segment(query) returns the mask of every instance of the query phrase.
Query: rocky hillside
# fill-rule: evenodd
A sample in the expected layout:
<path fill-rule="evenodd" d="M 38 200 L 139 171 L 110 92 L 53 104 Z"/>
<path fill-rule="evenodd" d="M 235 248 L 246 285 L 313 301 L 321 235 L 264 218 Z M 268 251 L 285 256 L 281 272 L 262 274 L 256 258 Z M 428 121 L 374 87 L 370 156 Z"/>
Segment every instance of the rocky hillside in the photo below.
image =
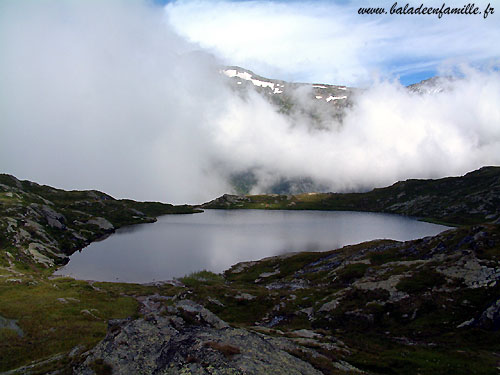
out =
<path fill-rule="evenodd" d="M 366 193 L 312 193 L 296 195 L 249 195 L 245 196 L 225 195 L 202 205 L 201 208 L 226 209 L 239 209 L 243 208 L 266 209 L 288 209 L 345 210 L 382 212 L 406 215 L 428 220 L 457 225 L 487 222 L 499 223 L 500 217 L 500 167 L 484 167 L 461 177 L 452 177 L 435 180 L 409 180 L 397 183 L 389 187 L 376 189 Z"/>
<path fill-rule="evenodd" d="M 130 200 L 117 200 L 107 194 L 97 191 L 65 191 L 27 181 L 20 181 L 13 176 L 0 174 L 0 264 L 34 264 L 45 267 L 50 267 L 67 263 L 69 255 L 102 236 L 111 233 L 120 226 L 155 221 L 155 217 L 164 214 L 197 212 L 190 206 L 176 206 L 154 202 L 137 202 Z"/>

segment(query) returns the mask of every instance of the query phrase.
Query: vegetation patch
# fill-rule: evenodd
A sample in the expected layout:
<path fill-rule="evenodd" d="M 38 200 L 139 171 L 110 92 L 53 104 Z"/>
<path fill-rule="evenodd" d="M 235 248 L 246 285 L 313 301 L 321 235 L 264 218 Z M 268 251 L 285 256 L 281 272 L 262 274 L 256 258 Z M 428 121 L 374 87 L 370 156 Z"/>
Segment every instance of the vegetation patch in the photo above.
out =
<path fill-rule="evenodd" d="M 354 263 L 346 266 L 340 270 L 337 274 L 338 280 L 343 283 L 348 284 L 352 283 L 355 280 L 364 276 L 366 272 L 370 267 L 370 265 L 363 263 Z"/>
<path fill-rule="evenodd" d="M 63 352 L 67 352 L 77 345 L 81 345 L 90 348 L 106 335 L 107 320 L 127 317 L 136 313 L 138 306 L 136 299 L 96 291 L 86 282 L 78 281 L 71 279 L 59 279 L 53 280 L 37 279 L 31 284 L 16 284 L 0 283 L 0 315 L 6 318 L 18 320 L 17 324 L 24 331 L 24 336 L 14 336 L 6 330 L 2 330 L 0 344 L 0 371 L 5 371 L 12 368 L 18 367 L 33 360 L 44 358 Z"/>
<path fill-rule="evenodd" d="M 440 286 L 446 283 L 446 280 L 444 276 L 436 271 L 431 269 L 425 269 L 414 273 L 409 277 L 403 278 L 396 286 L 397 289 L 404 292 L 409 294 L 418 293 Z"/>
<path fill-rule="evenodd" d="M 223 283 L 224 279 L 222 275 L 218 274 L 205 270 L 201 271 L 195 272 L 183 277 L 179 278 L 182 283 L 188 287 L 194 287 L 202 285 L 213 285 Z"/>

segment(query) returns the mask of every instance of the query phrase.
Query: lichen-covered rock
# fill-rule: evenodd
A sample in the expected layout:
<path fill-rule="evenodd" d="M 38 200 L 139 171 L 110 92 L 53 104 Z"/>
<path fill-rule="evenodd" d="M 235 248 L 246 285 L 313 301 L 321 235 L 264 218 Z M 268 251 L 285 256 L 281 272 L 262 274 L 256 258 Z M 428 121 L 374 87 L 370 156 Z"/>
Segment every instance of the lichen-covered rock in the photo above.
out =
<path fill-rule="evenodd" d="M 59 229 L 63 229 L 65 228 L 65 224 L 64 224 L 66 220 L 64 216 L 60 213 L 57 212 L 47 205 L 42 205 L 40 208 L 41 213 L 43 214 L 49 225 L 50 226 Z"/>
<path fill-rule="evenodd" d="M 468 254 L 459 258 L 451 265 L 444 265 L 437 268 L 438 271 L 447 276 L 458 279 L 462 279 L 466 286 L 470 288 L 480 288 L 486 286 L 494 286 L 499 279 L 500 281 L 500 268 L 489 267 L 484 264 L 473 254 L 470 251 Z"/>
<path fill-rule="evenodd" d="M 232 328 L 201 306 L 189 300 L 184 300 L 177 303 L 169 315 L 153 314 L 144 319 L 110 321 L 106 338 L 91 351 L 83 363 L 74 369 L 74 374 L 91 375 L 96 374 L 96 365 L 106 366 L 115 374 L 242 374 L 320 375 L 321 373 L 308 363 L 289 353 L 296 345 L 291 342 L 284 343 L 271 337 L 241 329 Z M 198 318 L 188 315 L 199 314 Z"/>
<path fill-rule="evenodd" d="M 97 225 L 99 228 L 107 231 L 108 230 L 113 230 L 114 228 L 114 226 L 109 221 L 102 217 L 96 217 L 87 221 L 87 224 Z"/>

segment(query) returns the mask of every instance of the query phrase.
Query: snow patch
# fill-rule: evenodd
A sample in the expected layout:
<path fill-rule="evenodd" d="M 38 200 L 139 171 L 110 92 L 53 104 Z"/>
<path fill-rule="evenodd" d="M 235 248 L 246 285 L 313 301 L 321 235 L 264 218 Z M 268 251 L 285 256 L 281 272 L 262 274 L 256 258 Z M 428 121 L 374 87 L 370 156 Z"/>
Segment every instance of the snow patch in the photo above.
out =
<path fill-rule="evenodd" d="M 339 100 L 347 99 L 347 96 L 338 96 L 340 97 L 334 96 L 330 96 L 325 100 L 328 102 L 332 101 Z"/>
<path fill-rule="evenodd" d="M 251 81 L 255 86 L 262 87 L 268 87 L 272 89 L 274 89 L 274 83 L 272 82 L 265 81 L 261 81 L 257 79 L 252 79 L 252 75 L 246 72 L 238 72 L 237 70 L 233 69 L 229 69 L 227 70 L 223 70 L 222 72 L 227 76 L 231 78 L 236 77 L 240 78 L 244 80 Z"/>

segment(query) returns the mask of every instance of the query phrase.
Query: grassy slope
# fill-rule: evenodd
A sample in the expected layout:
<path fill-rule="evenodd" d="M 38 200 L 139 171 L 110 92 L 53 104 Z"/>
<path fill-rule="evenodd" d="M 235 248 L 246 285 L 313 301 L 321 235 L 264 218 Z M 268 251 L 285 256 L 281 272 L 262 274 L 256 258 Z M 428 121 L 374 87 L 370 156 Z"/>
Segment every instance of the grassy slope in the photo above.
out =
<path fill-rule="evenodd" d="M 22 204 L 30 204 L 29 196 L 33 202 L 37 202 L 37 196 L 45 199 L 54 203 L 55 207 L 62 211 L 75 209 L 92 215 L 105 217 L 117 228 L 121 226 L 143 222 L 144 219 L 139 218 L 128 210 L 133 209 L 140 211 L 149 219 L 165 214 L 190 213 L 199 212 L 191 206 L 187 205 L 176 206 L 158 202 L 139 202 L 127 199 L 116 199 L 104 193 L 95 190 L 83 191 L 67 191 L 44 185 L 40 185 L 29 181 L 20 181 L 9 175 L 4 174 L 0 174 L 0 183 L 14 188 L 18 188 L 20 182 L 20 189 L 28 194 Z"/>
<path fill-rule="evenodd" d="M 159 287 L 150 287 L 132 284 L 92 283 L 65 278 L 51 279 L 40 274 L 26 273 L 21 276 L 15 275 L 17 281 L 13 282 L 5 278 L 0 278 L 0 315 L 5 318 L 16 319 L 18 326 L 25 332 L 22 337 L 10 329 L 0 329 L 0 372 L 45 359 L 61 354 L 66 354 L 73 349 L 79 354 L 87 350 L 105 337 L 108 320 L 138 316 L 138 302 L 133 296 L 154 294 L 171 295 L 175 289 L 169 286 Z M 67 367 L 73 359 L 65 355 L 64 357 L 42 366 L 37 366 L 35 373 L 46 373 L 50 370 Z"/>

